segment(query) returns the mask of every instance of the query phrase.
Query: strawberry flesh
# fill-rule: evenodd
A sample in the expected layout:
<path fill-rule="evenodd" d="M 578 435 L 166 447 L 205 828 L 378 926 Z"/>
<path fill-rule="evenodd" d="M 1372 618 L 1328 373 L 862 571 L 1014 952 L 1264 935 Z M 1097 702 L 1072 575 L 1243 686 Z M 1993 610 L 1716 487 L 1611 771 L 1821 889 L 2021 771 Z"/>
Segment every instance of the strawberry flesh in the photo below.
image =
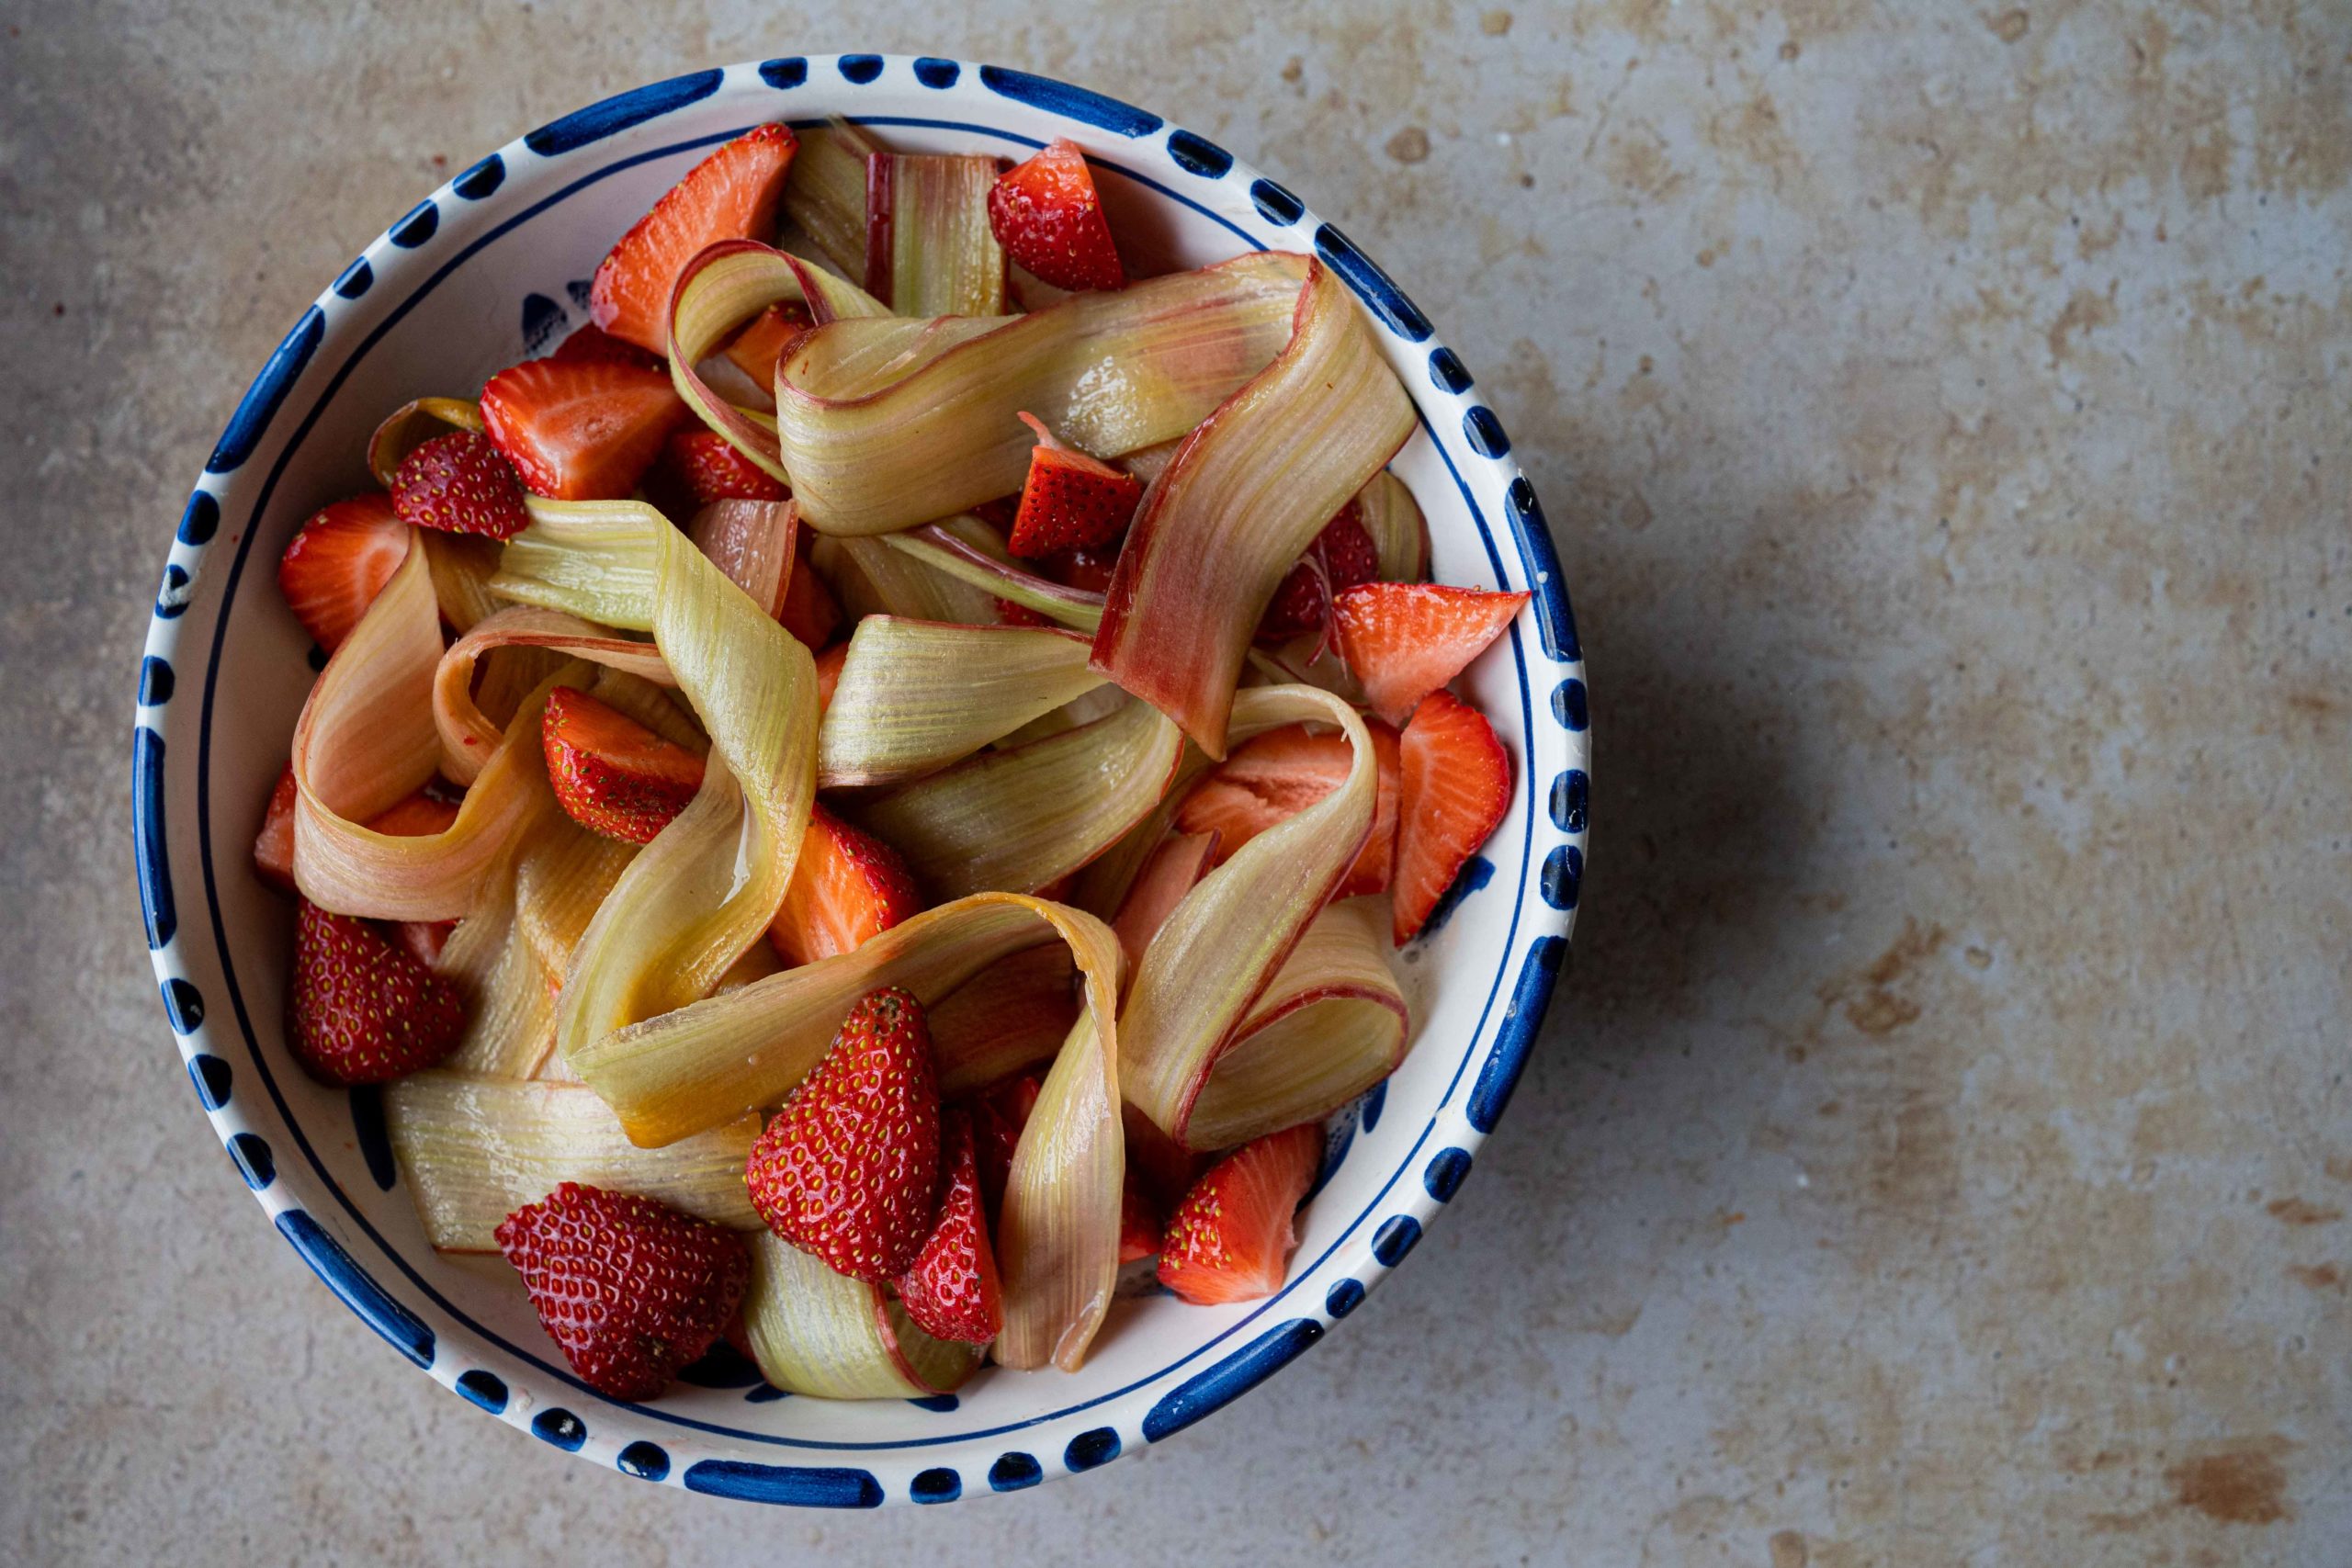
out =
<path fill-rule="evenodd" d="M 662 356 L 616 337 L 590 321 L 572 332 L 546 358 L 555 362 L 617 364 L 643 368 L 662 369 L 665 364 Z"/>
<path fill-rule="evenodd" d="M 941 1168 L 942 1193 L 931 1232 L 899 1284 L 900 1301 L 914 1325 L 934 1338 L 984 1345 L 995 1338 L 1002 1325 L 1001 1290 L 981 1199 L 970 1119 L 965 1112 L 950 1110 L 942 1115 Z"/>
<path fill-rule="evenodd" d="M 1441 688 L 1421 700 L 1400 740 L 1401 795 L 1393 888 L 1393 938 L 1400 947 L 1418 933 L 1463 866 L 1504 819 L 1512 793 L 1510 758 L 1487 720 L 1475 708 Z"/>
<path fill-rule="evenodd" d="M 913 1264 L 932 1229 L 940 1165 L 940 1115 L 929 1035 L 922 1010 L 911 994 L 893 987 L 869 994 L 852 1010 L 823 1059 L 763 1130 L 747 1161 L 746 1180 L 752 1204 L 774 1233 L 813 1255 L 844 1276 L 877 1282 L 899 1277 Z"/>
<path fill-rule="evenodd" d="M 1086 160 L 1075 142 L 1057 138 L 1040 152 L 1001 175 L 989 192 L 988 203 L 991 230 L 1010 258 L 1045 282 L 1069 290 L 1116 289 L 1125 287 L 1126 277 Z"/>
<path fill-rule="evenodd" d="M 470 431 L 456 430 L 420 444 L 402 459 L 395 474 L 392 493 L 394 507 L 401 521 L 412 525 L 503 540 L 520 531 L 529 524 L 523 488 L 514 468 L 488 439 Z"/>
<path fill-rule="evenodd" d="M 329 912 L 303 898 L 300 906 L 289 1005 L 291 1043 L 305 1066 L 323 1082 L 343 1086 L 388 1082 L 438 1063 L 460 1043 L 468 1020 L 461 997 L 368 920 Z"/>
<path fill-rule="evenodd" d="M 796 301 L 773 304 L 741 330 L 724 351 L 726 356 L 763 389 L 774 389 L 777 365 L 799 336 L 813 328 L 813 319 L 804 304 Z"/>
<path fill-rule="evenodd" d="M 1525 592 L 1494 592 L 1435 584 L 1368 582 L 1340 592 L 1334 606 L 1337 643 L 1343 660 L 1363 687 L 1368 705 L 1393 723 L 1402 725 L 1425 695 L 1446 685 L 1501 635 L 1531 596 Z"/>
<path fill-rule="evenodd" d="M 1091 549 L 1110 543 L 1125 530 L 1146 489 L 1141 479 L 1054 438 L 1039 420 L 1023 414 L 1041 438 L 1034 450 L 1009 540 L 1009 550 L 1017 557 L 1033 559 L 1066 550 Z"/>
<path fill-rule="evenodd" d="M 1377 580 L 1379 570 L 1377 546 L 1363 525 L 1359 504 L 1351 500 L 1321 531 L 1300 563 L 1283 580 L 1261 621 L 1257 636 L 1271 642 L 1324 628 L 1332 597 L 1349 589 Z"/>
<path fill-rule="evenodd" d="M 775 238 L 777 209 L 797 141 L 789 128 L 765 123 L 726 143 L 683 176 L 616 244 L 597 269 L 592 284 L 591 310 L 595 324 L 608 333 L 657 355 L 667 354 L 669 305 L 677 276 L 700 251 L 721 240 L 749 238 L 765 242 Z"/>
<path fill-rule="evenodd" d="M 817 655 L 815 662 L 820 718 L 825 710 L 829 708 L 846 660 L 849 644 L 844 643 L 828 649 Z"/>
<path fill-rule="evenodd" d="M 294 818 L 300 792 L 290 762 L 277 778 L 266 806 L 264 821 L 254 841 L 254 855 L 256 870 L 264 881 L 281 891 L 293 894 L 296 890 L 293 875 Z"/>
<path fill-rule="evenodd" d="M 841 621 L 841 610 L 830 592 L 805 559 L 797 558 L 787 578 L 784 600 L 776 616 L 786 630 L 810 649 L 823 649 Z"/>
<path fill-rule="evenodd" d="M 1125 1175 L 1123 1187 L 1118 1262 L 1123 1266 L 1158 1254 L 1161 1242 L 1161 1217 L 1145 1191 L 1132 1168 Z"/>
<path fill-rule="evenodd" d="M 1250 1143 L 1216 1164 L 1197 1181 L 1170 1218 L 1161 1240 L 1159 1279 L 1177 1295 L 1198 1305 L 1261 1299 L 1282 1288 L 1288 1254 L 1295 1244 L 1293 1218 L 1318 1168 L 1324 1143 L 1319 1126 L 1309 1122 Z"/>
<path fill-rule="evenodd" d="M 518 472 L 526 488 L 536 495 L 562 500 L 627 500 L 661 452 L 669 434 L 693 416 L 662 371 L 616 363 L 545 360 L 526 361 L 499 373 L 485 385 L 480 404 L 489 439 Z"/>
<path fill-rule="evenodd" d="M 852 951 L 871 937 L 899 923 L 922 908 L 922 902 L 905 862 L 888 843 L 815 806 L 786 892 L 770 928 L 770 942 L 789 964 L 801 964 Z"/>
<path fill-rule="evenodd" d="M 558 686 L 549 694 L 543 717 L 542 737 L 548 776 L 559 802 L 575 821 L 601 836 L 639 844 L 649 842 L 690 803 L 703 782 L 705 761 L 607 705 L 572 687 Z"/>
<path fill-rule="evenodd" d="M 1321 800 L 1345 780 L 1352 761 L 1347 739 L 1335 732 L 1311 733 L 1302 725 L 1289 725 L 1251 739 L 1199 782 L 1180 806 L 1173 822 L 1179 833 L 1218 833 L 1220 863 L 1256 835 Z M 1376 795 L 1370 835 L 1334 897 L 1376 893 L 1389 886 L 1394 859 L 1400 787 L 1399 741 L 1396 732 L 1377 720 L 1367 720 L 1376 771 Z"/>
<path fill-rule="evenodd" d="M 511 1213 L 494 1233 L 499 1249 L 520 1274 L 543 1326 L 582 1379 L 601 1393 L 624 1401 L 651 1400 L 721 1337 L 749 1285 L 751 1250 L 741 1235 L 643 1196 L 618 1193 L 566 1181 L 546 1198 Z"/>
<path fill-rule="evenodd" d="M 334 503 L 311 517 L 294 536 L 279 564 L 278 583 L 288 604 L 313 641 L 330 654 L 344 641 L 406 557 L 411 536 L 390 497 L 379 491 Z"/>

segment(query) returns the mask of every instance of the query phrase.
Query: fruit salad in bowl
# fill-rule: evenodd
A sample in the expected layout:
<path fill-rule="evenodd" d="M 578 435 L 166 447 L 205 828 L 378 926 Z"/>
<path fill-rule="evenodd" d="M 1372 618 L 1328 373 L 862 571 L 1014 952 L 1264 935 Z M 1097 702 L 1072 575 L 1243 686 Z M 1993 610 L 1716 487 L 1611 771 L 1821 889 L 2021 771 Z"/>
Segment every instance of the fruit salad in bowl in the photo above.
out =
<path fill-rule="evenodd" d="M 642 88 L 530 133 L 397 224 L 313 309 L 239 410 L 180 533 L 143 673 L 135 800 L 151 945 L 199 1094 L 255 1191 L 304 1257 L 378 1330 L 474 1402 L 553 1442 L 650 1480 L 773 1502 L 942 1501 L 981 1483 L 998 1491 L 1159 1441 L 1262 1381 L 1362 1300 L 1465 1173 L 1511 1090 L 1564 952 L 1581 874 L 1585 737 L 1581 658 L 1533 493 L 1427 321 L 1378 267 L 1227 153 L 1119 103 L 1024 73 L 930 59 L 784 59 Z M 204 628 L 200 705 L 175 701 L 188 618 Z M 195 570 L 236 516 L 225 592 Z M 175 882 L 200 883 L 209 932 L 183 924 Z M 189 876 L 164 824 L 176 808 L 198 824 Z M 512 352 L 491 317 L 523 287 Z"/>

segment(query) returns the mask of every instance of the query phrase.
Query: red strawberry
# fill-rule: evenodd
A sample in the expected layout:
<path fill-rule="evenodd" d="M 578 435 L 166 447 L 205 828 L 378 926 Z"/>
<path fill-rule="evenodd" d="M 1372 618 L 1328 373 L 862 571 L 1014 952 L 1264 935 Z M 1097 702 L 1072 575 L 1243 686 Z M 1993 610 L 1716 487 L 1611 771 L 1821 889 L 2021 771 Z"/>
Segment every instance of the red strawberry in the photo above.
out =
<path fill-rule="evenodd" d="M 970 509 L 971 514 L 988 524 L 1001 535 L 1009 535 L 1017 516 L 1020 496 L 1016 493 L 980 503 Z"/>
<path fill-rule="evenodd" d="M 871 992 L 853 1008 L 822 1061 L 768 1123 L 749 1156 L 745 1179 L 753 1205 L 775 1234 L 811 1253 L 842 1274 L 872 1281 L 896 1279 L 910 1267 L 931 1232 L 940 1163 L 940 1116 L 928 1031 L 920 1003 L 909 992 L 893 987 Z"/>
<path fill-rule="evenodd" d="M 645 368 L 662 369 L 664 363 L 662 357 L 618 338 L 590 322 L 573 331 L 546 358 L 558 363 L 616 364 Z"/>
<path fill-rule="evenodd" d="M 1012 555 L 1030 559 L 1065 549 L 1091 548 L 1109 543 L 1126 528 L 1144 492 L 1144 481 L 1057 439 L 1041 421 L 1024 412 L 1019 416 L 1038 434 L 1008 544 Z"/>
<path fill-rule="evenodd" d="M 278 584 L 288 605 L 314 643 L 331 654 L 345 639 L 404 559 L 410 545 L 409 530 L 397 514 L 391 497 L 378 491 L 334 503 L 311 517 L 291 541 L 278 567 Z"/>
<path fill-rule="evenodd" d="M 1161 1224 L 1159 1215 L 1131 1168 L 1125 1174 L 1123 1189 L 1118 1263 L 1124 1265 L 1154 1256 L 1160 1249 Z"/>
<path fill-rule="evenodd" d="M 1425 695 L 1446 685 L 1499 636 L 1531 596 L 1525 592 L 1493 592 L 1434 584 L 1368 582 L 1340 592 L 1334 606 L 1340 655 L 1364 688 L 1369 706 L 1400 726 Z"/>
<path fill-rule="evenodd" d="M 365 824 L 371 831 L 394 836 L 432 836 L 444 832 L 455 822 L 459 811 L 458 802 L 431 792 L 430 787 L 413 792 Z"/>
<path fill-rule="evenodd" d="M 1115 289 L 1125 287 L 1126 278 L 1084 155 L 1073 141 L 1058 138 L 1040 152 L 1001 176 L 989 192 L 988 204 L 991 230 L 1010 257 L 1045 282 L 1070 290 Z"/>
<path fill-rule="evenodd" d="M 762 389 L 774 389 L 777 364 L 797 339 L 813 326 L 813 320 L 806 306 L 798 302 L 781 302 L 772 305 L 741 330 L 723 353 Z"/>
<path fill-rule="evenodd" d="M 1278 640 L 1324 627 L 1330 596 L 1377 579 L 1379 570 L 1377 547 L 1363 525 L 1358 503 L 1351 500 L 1321 531 L 1300 563 L 1283 580 L 1261 619 L 1257 636 L 1267 640 Z"/>
<path fill-rule="evenodd" d="M 466 1010 L 460 996 L 367 920 L 328 912 L 305 899 L 300 902 L 289 1003 L 291 1043 L 315 1077 L 337 1085 L 384 1083 L 436 1064 L 459 1043 L 466 1027 Z"/>
<path fill-rule="evenodd" d="M 847 823 L 820 806 L 815 807 L 785 896 L 769 930 L 771 942 L 790 964 L 800 964 L 854 950 L 869 938 L 921 911 L 923 904 L 904 861 L 889 844 Z"/>
<path fill-rule="evenodd" d="M 788 495 L 788 489 L 741 453 L 719 434 L 706 428 L 679 430 L 669 437 L 661 459 L 665 478 L 691 494 L 695 507 L 725 499 L 781 502 Z"/>
<path fill-rule="evenodd" d="M 1031 627 L 1045 626 L 1056 624 L 1047 617 L 1025 606 L 1000 597 L 993 601 L 1000 624 L 1015 626 Z"/>
<path fill-rule="evenodd" d="M 399 519 L 411 525 L 504 540 L 529 525 L 524 491 L 514 470 L 488 438 L 469 431 L 456 430 L 420 444 L 402 459 L 395 474 L 392 495 Z"/>
<path fill-rule="evenodd" d="M 1347 740 L 1336 732 L 1310 733 L 1301 725 L 1288 725 L 1251 739 L 1201 780 L 1180 805 L 1173 823 L 1180 833 L 1218 833 L 1221 859 L 1228 858 L 1250 839 L 1319 800 L 1344 781 L 1352 760 Z M 1394 730 L 1375 720 L 1367 720 L 1378 776 L 1371 835 L 1335 897 L 1380 892 L 1389 886 L 1397 823 L 1400 774 L 1398 738 Z"/>
<path fill-rule="evenodd" d="M 1008 1077 L 974 1096 L 967 1106 L 973 1125 L 981 1192 L 989 1215 L 993 1219 L 1000 1210 L 1012 1158 L 1022 1132 L 1042 1089 L 1042 1076 L 1033 1072 Z"/>
<path fill-rule="evenodd" d="M 788 632 L 812 650 L 823 648 L 841 620 L 841 610 L 828 590 L 804 559 L 796 559 L 786 581 L 784 602 L 776 617 Z"/>
<path fill-rule="evenodd" d="M 967 1112 L 951 1110 L 942 1115 L 940 1160 L 942 1193 L 932 1228 L 913 1263 L 899 1280 L 900 1302 L 915 1325 L 934 1338 L 985 1345 L 995 1337 L 1002 1324 L 1001 1292 L 979 1189 L 971 1123 Z"/>
<path fill-rule="evenodd" d="M 733 1316 L 749 1282 L 752 1256 L 743 1236 L 650 1199 L 566 1182 L 545 1199 L 513 1211 L 494 1232 L 499 1249 L 517 1270 L 544 1327 L 582 1378 L 599 1393 L 619 1400 L 649 1400 L 662 1393 L 680 1370 L 705 1355 Z"/>
<path fill-rule="evenodd" d="M 1283 1282 L 1287 1255 L 1295 1243 L 1293 1217 L 1318 1169 L 1324 1141 L 1317 1124 L 1307 1123 L 1250 1142 L 1213 1166 L 1194 1185 L 1170 1219 L 1162 1239 L 1159 1276 L 1162 1284 L 1194 1304 L 1214 1304 L 1261 1298 L 1272 1294 Z"/>
<path fill-rule="evenodd" d="M 561 500 L 626 500 L 661 452 L 668 434 L 692 416 L 664 372 L 611 362 L 526 361 L 499 373 L 485 387 L 480 403 L 489 438 L 514 467 L 531 493 Z"/>
<path fill-rule="evenodd" d="M 1401 739 L 1401 807 L 1393 883 L 1393 936 L 1399 947 L 1417 933 L 1463 866 L 1502 821 L 1512 795 L 1510 757 L 1489 724 L 1477 710 L 1441 688 L 1421 700 Z"/>
<path fill-rule="evenodd" d="M 297 891 L 293 878 L 294 816 L 300 792 L 290 762 L 279 775 L 266 806 L 265 818 L 253 849 L 257 872 L 265 881 L 282 891 L 291 893 Z"/>
<path fill-rule="evenodd" d="M 560 804 L 581 825 L 605 837 L 640 844 L 649 842 L 692 801 L 704 777 L 705 761 L 612 707 L 572 687 L 558 686 L 549 694 L 543 717 L 542 737 L 548 776 Z"/>
<path fill-rule="evenodd" d="M 843 643 L 819 653 L 815 660 L 820 715 L 829 707 L 846 660 L 849 644 Z"/>
<path fill-rule="evenodd" d="M 616 244 L 597 269 L 592 284 L 591 310 L 595 324 L 611 334 L 656 354 L 666 355 L 670 299 L 678 275 L 701 250 L 720 240 L 750 238 L 764 242 L 775 238 L 777 207 L 797 141 L 790 130 L 782 124 L 764 124 L 724 144 L 684 175 Z"/>

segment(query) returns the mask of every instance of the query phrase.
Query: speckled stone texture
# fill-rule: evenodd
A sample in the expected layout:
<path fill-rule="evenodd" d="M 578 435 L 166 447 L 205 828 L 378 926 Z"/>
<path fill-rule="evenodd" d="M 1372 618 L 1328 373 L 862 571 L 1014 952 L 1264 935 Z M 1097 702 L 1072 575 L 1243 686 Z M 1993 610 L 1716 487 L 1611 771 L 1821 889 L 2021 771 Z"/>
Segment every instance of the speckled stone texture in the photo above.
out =
<path fill-rule="evenodd" d="M 754 5 L 14 4 L 0 49 L 0 361 L 8 367 L 0 708 L 0 1558 L 20 1562 L 1329 1562 L 2335 1564 L 2352 1549 L 2352 1089 L 2346 1082 L 2352 939 L 2352 11 L 2340 5 L 1676 4 L 1151 7 Z M 136 650 L 176 508 L 244 382 L 314 290 L 422 190 L 516 131 L 621 86 L 716 61 L 857 46 L 967 54 L 1075 77 L 1165 111 L 1294 185 L 1389 265 L 1478 373 L 1548 502 L 1594 664 L 1596 844 L 1572 976 L 1508 1122 L 1419 1256 L 1328 1343 L 1245 1404 L 1138 1459 L 1013 1498 L 856 1518 L 757 1511 L 603 1474 L 477 1415 L 388 1352 L 273 1236 L 200 1121 L 155 1002 L 134 908 L 125 784 Z"/>

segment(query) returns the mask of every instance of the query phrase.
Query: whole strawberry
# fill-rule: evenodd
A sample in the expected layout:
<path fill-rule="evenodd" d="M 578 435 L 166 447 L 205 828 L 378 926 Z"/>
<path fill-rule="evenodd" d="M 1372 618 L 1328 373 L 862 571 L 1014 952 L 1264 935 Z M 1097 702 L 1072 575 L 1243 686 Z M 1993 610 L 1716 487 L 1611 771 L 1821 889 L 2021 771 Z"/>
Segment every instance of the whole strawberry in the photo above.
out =
<path fill-rule="evenodd" d="M 942 1192 L 931 1232 L 899 1284 L 901 1303 L 913 1323 L 934 1338 L 986 1345 L 997 1336 L 1002 1322 L 1001 1286 L 982 1204 L 972 1127 L 967 1113 L 958 1110 L 946 1112 L 942 1122 Z"/>
<path fill-rule="evenodd" d="M 655 1200 L 566 1182 L 542 1201 L 513 1211 L 494 1232 L 499 1249 L 520 1273 L 541 1323 L 580 1376 L 597 1391 L 620 1400 L 645 1400 L 660 1394 L 680 1369 L 700 1359 L 726 1329 L 749 1282 L 750 1250 L 741 1235 L 676 1211 Z"/>
<path fill-rule="evenodd" d="M 853 1008 L 823 1060 L 765 1128 L 750 1154 L 745 1176 L 752 1201 L 772 1231 L 850 1277 L 876 1282 L 896 1278 L 909 1269 L 931 1230 L 940 1161 L 940 1113 L 927 1022 L 915 997 L 894 987 L 869 994 Z"/>
<path fill-rule="evenodd" d="M 392 492 L 393 507 L 401 521 L 412 525 L 504 539 L 529 525 L 524 490 L 514 468 L 485 435 L 460 430 L 427 440 L 407 455 L 395 472 Z"/>
<path fill-rule="evenodd" d="M 379 1084 L 435 1065 L 459 1044 L 467 1026 L 466 1006 L 458 992 L 368 920 L 329 912 L 304 899 L 300 907 L 289 1008 L 294 1049 L 316 1077 L 336 1085 Z"/>

